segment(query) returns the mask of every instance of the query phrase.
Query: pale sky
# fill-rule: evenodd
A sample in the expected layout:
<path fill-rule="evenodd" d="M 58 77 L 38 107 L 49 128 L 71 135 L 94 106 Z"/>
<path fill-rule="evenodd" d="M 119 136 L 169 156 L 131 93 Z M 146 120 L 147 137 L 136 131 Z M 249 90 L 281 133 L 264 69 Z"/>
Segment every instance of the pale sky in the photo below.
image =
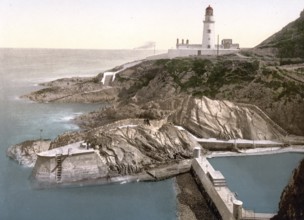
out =
<path fill-rule="evenodd" d="M 203 20 L 205 9 L 209 4 L 214 8 L 215 24 L 216 33 L 222 38 L 232 38 L 235 43 L 240 43 L 240 47 L 253 47 L 277 31 L 290 22 L 298 18 L 300 13 L 304 8 L 304 0 L 184 0 L 67 0 L 0 0 L 0 47 L 43 48 L 69 48 L 104 49 L 132 49 L 150 42 L 155 42 L 157 49 L 175 48 L 176 38 L 190 39 L 190 43 L 202 43 Z"/>

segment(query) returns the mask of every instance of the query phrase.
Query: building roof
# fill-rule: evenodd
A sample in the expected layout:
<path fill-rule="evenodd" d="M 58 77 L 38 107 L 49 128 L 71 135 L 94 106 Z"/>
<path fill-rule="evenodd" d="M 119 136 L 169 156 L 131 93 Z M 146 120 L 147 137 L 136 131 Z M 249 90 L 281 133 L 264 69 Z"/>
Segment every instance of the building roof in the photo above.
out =
<path fill-rule="evenodd" d="M 211 16 L 213 16 L 213 8 L 209 5 L 206 9 L 206 15 Z"/>
<path fill-rule="evenodd" d="M 210 5 L 205 9 L 208 10 L 213 10 L 213 9 Z"/>

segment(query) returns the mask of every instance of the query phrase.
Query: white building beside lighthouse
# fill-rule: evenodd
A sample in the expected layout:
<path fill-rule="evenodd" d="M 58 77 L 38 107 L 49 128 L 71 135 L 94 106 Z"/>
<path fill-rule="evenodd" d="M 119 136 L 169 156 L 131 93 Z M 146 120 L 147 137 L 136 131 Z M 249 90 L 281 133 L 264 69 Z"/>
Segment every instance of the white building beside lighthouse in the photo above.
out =
<path fill-rule="evenodd" d="M 237 53 L 239 49 L 239 44 L 234 44 L 231 39 L 222 39 L 221 44 L 217 43 L 216 44 L 215 22 L 214 16 L 214 12 L 213 8 L 209 5 L 205 10 L 204 18 L 203 22 L 203 26 L 202 43 L 198 44 L 190 44 L 189 39 L 177 39 L 176 44 L 176 49 L 169 49 L 167 54 L 169 58 L 180 57 L 200 55 L 209 55 L 213 56 L 226 54 Z"/>

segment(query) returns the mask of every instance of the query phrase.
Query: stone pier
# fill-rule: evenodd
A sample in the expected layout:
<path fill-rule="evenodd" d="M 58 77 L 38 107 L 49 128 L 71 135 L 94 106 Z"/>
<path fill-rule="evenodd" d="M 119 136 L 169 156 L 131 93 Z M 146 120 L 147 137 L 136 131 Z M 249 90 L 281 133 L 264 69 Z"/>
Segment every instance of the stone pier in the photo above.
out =
<path fill-rule="evenodd" d="M 245 220 L 254 219 L 264 219 L 262 220 L 270 219 L 275 214 L 261 213 L 256 213 L 250 210 L 246 210 L 241 206 L 242 202 L 237 199 L 234 192 L 231 191 L 226 184 L 225 178 L 220 171 L 215 170 L 209 162 L 206 157 L 194 158 L 192 164 L 192 169 L 194 174 L 197 178 L 198 184 L 201 185 L 212 201 L 222 218 L 224 220 L 247 219 Z"/>

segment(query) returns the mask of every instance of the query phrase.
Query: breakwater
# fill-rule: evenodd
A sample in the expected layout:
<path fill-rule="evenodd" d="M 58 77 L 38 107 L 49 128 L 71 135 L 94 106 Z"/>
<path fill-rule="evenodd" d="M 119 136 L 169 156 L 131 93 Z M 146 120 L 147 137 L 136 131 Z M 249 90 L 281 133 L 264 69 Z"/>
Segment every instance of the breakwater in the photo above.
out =
<path fill-rule="evenodd" d="M 250 171 L 246 171 L 247 173 L 238 174 L 238 170 L 234 170 L 232 166 L 222 165 L 227 169 L 234 173 L 233 177 L 227 176 L 222 174 L 222 168 L 221 171 L 216 170 L 207 157 L 199 157 L 193 160 L 192 167 L 192 171 L 202 191 L 209 199 L 210 206 L 218 212 L 222 219 L 228 219 L 226 220 L 235 219 L 269 219 L 275 214 L 271 211 L 260 212 L 264 208 L 255 209 L 250 205 L 252 202 L 256 205 L 257 201 L 262 208 L 265 205 L 269 206 L 270 201 L 268 201 L 270 194 L 266 199 L 262 196 L 258 197 L 258 201 L 253 197 L 246 198 L 245 200 L 240 202 L 239 198 L 245 198 L 241 190 L 236 193 L 237 188 L 233 187 L 231 189 L 231 178 L 233 178 L 234 182 L 241 183 L 245 181 L 245 177 L 253 175 L 254 176 L 257 171 L 251 174 Z M 219 157 L 226 159 L 231 156 L 236 157 L 240 156 L 249 163 L 247 156 L 251 156 L 256 155 L 260 157 L 262 155 L 275 157 L 275 155 L 285 155 L 285 153 L 300 153 L 300 155 L 295 154 L 296 158 L 291 157 L 293 161 L 297 161 L 297 158 L 303 158 L 302 154 L 304 150 L 303 146 L 297 146 L 299 147 L 282 148 L 275 150 L 267 149 L 270 150 L 261 152 L 257 148 L 255 152 L 251 151 L 246 153 L 214 153 L 208 157 Z M 259 183 L 259 179 L 255 179 L 253 187 L 249 184 L 244 185 L 244 190 L 250 194 L 254 193 L 260 195 L 256 188 Z M 281 180 L 277 178 L 282 175 L 283 170 L 279 169 L 282 172 L 270 171 L 276 173 L 278 177 L 270 177 L 276 179 L 277 184 L 284 186 L 288 183 L 288 177 L 284 181 L 285 177 Z M 237 204 L 243 204 L 244 201 L 244 207 L 238 207 L 241 214 L 235 214 Z M 269 178 L 264 178 L 262 181 L 269 184 Z M 274 196 L 280 198 L 281 189 Z M 237 169 L 243 169 L 243 166 L 239 164 Z M 262 170 L 257 165 L 256 166 L 256 170 Z M 269 163 L 276 162 L 268 159 Z M 262 195 L 268 194 L 263 190 Z M 293 165 L 290 169 L 292 170 L 296 165 Z M 291 170 L 286 173 L 291 175 Z M 278 201 L 273 205 L 277 206 Z M 262 164 L 262 161 L 258 162 Z M 229 161 L 234 159 L 231 158 Z M 283 181 L 283 183 L 278 183 Z"/>

